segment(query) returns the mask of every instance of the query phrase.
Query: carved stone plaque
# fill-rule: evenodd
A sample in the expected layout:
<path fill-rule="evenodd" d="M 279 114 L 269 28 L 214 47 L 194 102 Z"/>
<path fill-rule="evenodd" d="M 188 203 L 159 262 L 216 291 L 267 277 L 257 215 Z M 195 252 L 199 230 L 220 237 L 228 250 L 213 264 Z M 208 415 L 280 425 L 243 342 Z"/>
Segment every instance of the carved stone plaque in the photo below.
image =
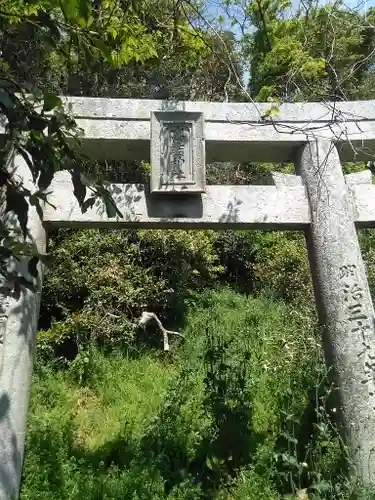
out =
<path fill-rule="evenodd" d="M 204 122 L 203 114 L 198 112 L 168 111 L 164 112 L 151 112 L 151 192 L 197 193 L 205 191 L 205 149 L 203 129 Z"/>

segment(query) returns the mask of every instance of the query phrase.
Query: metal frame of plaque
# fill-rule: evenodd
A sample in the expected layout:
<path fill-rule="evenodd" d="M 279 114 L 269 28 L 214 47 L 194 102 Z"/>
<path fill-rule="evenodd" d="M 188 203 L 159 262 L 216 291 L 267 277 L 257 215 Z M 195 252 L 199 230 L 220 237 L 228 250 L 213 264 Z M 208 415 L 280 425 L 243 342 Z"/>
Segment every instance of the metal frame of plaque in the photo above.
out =
<path fill-rule="evenodd" d="M 201 193 L 205 191 L 205 155 L 204 132 L 204 120 L 203 113 L 199 112 L 170 111 L 151 112 L 151 193 Z"/>

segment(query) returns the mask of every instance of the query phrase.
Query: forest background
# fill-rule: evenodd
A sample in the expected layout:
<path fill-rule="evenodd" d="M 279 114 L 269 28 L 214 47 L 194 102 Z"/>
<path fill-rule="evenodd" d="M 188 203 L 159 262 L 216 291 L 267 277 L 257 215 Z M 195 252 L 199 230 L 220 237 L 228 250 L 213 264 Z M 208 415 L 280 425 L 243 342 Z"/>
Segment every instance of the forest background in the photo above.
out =
<path fill-rule="evenodd" d="M 334 388 L 330 383 L 322 353 L 303 234 L 293 232 L 145 230 L 59 230 L 49 234 L 49 254 L 44 283 L 29 420 L 21 499 L 63 499 L 278 500 L 284 498 L 345 500 L 375 498 L 374 494 L 346 477 L 348 457 L 335 425 Z M 283 0 L 228 0 L 217 4 L 184 0 L 29 0 L 0 0 L 0 106 L 10 122 L 7 139 L 1 149 L 1 182 L 10 192 L 6 208 L 17 212 L 21 225 L 27 216 L 26 197 L 37 206 L 56 169 L 70 169 L 78 198 L 89 186 L 105 197 L 100 188 L 105 181 L 149 183 L 150 165 L 144 162 L 90 162 L 72 149 L 66 138 L 75 131 L 73 121 L 61 111 L 58 95 L 247 102 L 269 101 L 271 117 L 282 102 L 362 100 L 375 98 L 375 12 L 370 3 L 348 4 L 339 1 L 322 4 L 307 0 L 298 4 Z M 246 184 L 266 182 L 271 169 L 292 173 L 291 164 L 256 164 L 249 159 L 248 164 L 217 163 L 206 166 L 209 184 Z M 14 184 L 5 167 L 11 151 L 29 158 L 39 191 L 33 195 Z M 184 334 L 184 339 L 172 338 L 170 353 L 165 353 L 157 330 L 136 328 L 135 323 L 144 310 L 156 313 L 166 327 Z M 375 289 L 375 233 L 370 229 L 359 233 L 373 297 Z M 16 244 L 4 228 L 0 258 L 10 254 L 29 255 L 32 269 L 36 258 L 25 245 Z M 372 162 L 343 164 L 346 173 L 372 168 Z M 34 108 L 26 94 L 43 107 Z M 107 196 L 107 211 L 114 210 Z"/>

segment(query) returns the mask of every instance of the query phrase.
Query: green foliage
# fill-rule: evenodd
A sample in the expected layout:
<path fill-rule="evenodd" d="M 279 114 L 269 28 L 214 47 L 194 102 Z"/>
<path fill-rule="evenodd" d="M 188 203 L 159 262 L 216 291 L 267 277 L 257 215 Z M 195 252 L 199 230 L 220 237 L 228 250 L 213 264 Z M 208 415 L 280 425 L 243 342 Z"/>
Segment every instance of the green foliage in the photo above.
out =
<path fill-rule="evenodd" d="M 73 1 L 73 19 L 69 18 L 69 23 L 75 26 L 72 36 L 60 37 L 58 48 L 47 46 L 34 24 L 23 18 L 21 23 L 16 26 L 5 23 L 0 48 L 2 52 L 3 65 L 21 84 L 43 87 L 70 95 L 121 97 L 130 97 L 222 100 L 226 93 L 231 99 L 239 96 L 239 86 L 242 75 L 241 63 L 235 53 L 235 42 L 230 33 L 212 34 L 198 27 L 202 7 L 198 3 L 183 0 L 176 7 L 174 0 L 151 1 L 147 0 L 128 1 L 106 0 L 93 3 L 83 0 L 88 22 L 82 22 L 82 16 L 75 14 L 75 5 Z M 236 76 L 229 70 L 229 62 L 236 70 Z M 16 50 L 18 54 L 17 61 L 13 56 Z"/>
<path fill-rule="evenodd" d="M 90 353 L 90 369 L 83 378 L 76 375 L 83 372 L 74 362 L 66 371 L 55 370 L 50 364 L 38 364 L 33 385 L 21 500 L 36 498 L 48 499 L 113 498 L 186 500 L 197 499 L 280 500 L 306 490 L 309 500 L 342 500 L 368 498 L 358 485 L 351 484 L 342 476 L 343 450 L 332 417 L 335 413 L 331 402 L 332 388 L 328 385 L 320 347 L 311 318 L 269 299 L 247 297 L 228 290 L 203 293 L 189 311 L 184 344 L 169 357 L 143 353 L 138 359 L 119 354 L 108 357 L 94 348 Z"/>
<path fill-rule="evenodd" d="M 373 80 L 373 8 L 366 12 L 348 8 L 341 2 L 330 2 L 323 6 L 302 3 L 290 16 L 290 2 L 262 1 L 249 0 L 245 5 L 250 22 L 255 29 L 251 35 L 244 37 L 243 42 L 244 54 L 249 60 L 251 69 L 250 90 L 252 95 L 263 102 L 270 97 L 288 101 L 317 100 L 344 100 L 370 97 L 369 89 Z"/>
<path fill-rule="evenodd" d="M 279 500 L 303 495 L 309 499 L 346 500 L 373 496 L 344 478 L 346 453 L 334 424 L 333 388 L 328 385 L 311 305 L 312 291 L 303 236 L 290 233 L 183 231 L 90 231 L 61 231 L 52 236 L 51 249 L 55 261 L 46 274 L 38 346 L 38 364 L 33 394 L 22 498 L 63 499 L 93 498 L 218 499 Z M 75 123 L 61 111 L 58 92 L 76 95 L 175 99 L 240 100 L 243 62 L 237 54 L 235 37 L 227 32 L 211 33 L 198 27 L 202 8 L 189 1 L 68 1 L 12 2 L 0 0 L 1 59 L 0 76 L 5 83 L 0 100 L 10 119 L 8 141 L 2 152 L 3 166 L 12 147 L 23 154 L 38 191 L 29 195 L 8 176 L 8 209 L 15 211 L 25 233 L 28 199 L 38 205 L 55 172 L 63 165 L 71 170 L 75 194 L 84 211 L 99 194 L 105 198 L 108 216 L 116 216 L 116 208 L 103 188 L 104 172 L 120 181 L 148 181 L 147 165 L 116 163 L 103 165 L 78 162 L 71 144 Z M 370 97 L 373 87 L 373 9 L 361 16 L 336 4 L 287 14 L 291 2 L 258 1 L 240 2 L 246 13 L 243 29 L 250 18 L 254 29 L 242 39 L 243 55 L 251 67 L 250 88 L 253 98 L 271 102 L 265 117 L 277 116 L 280 101 Z M 150 331 L 140 333 L 133 321 L 145 310 L 156 312 L 163 321 L 186 334 L 183 345 L 172 344 L 172 355 L 160 353 L 160 338 Z M 209 169 L 209 182 L 249 183 L 274 169 L 274 165 L 215 165 Z M 37 254 L 7 233 L 2 250 L 29 257 L 31 275 L 37 272 Z M 372 231 L 360 235 L 372 291 L 375 283 Z M 212 292 L 219 281 L 247 294 L 256 292 L 257 300 L 229 290 Z M 345 165 L 345 172 L 356 171 L 364 166 Z M 25 96 L 31 90 L 38 108 Z M 291 164 L 279 168 L 290 173 Z M 224 3 L 236 7 L 237 0 Z"/>
<path fill-rule="evenodd" d="M 46 86 L 27 85 L 13 77 L 9 64 L 4 59 L 0 65 L 0 110 L 6 121 L 5 137 L 0 150 L 0 189 L 5 192 L 5 214 L 14 213 L 18 219 L 18 227 L 2 220 L 0 228 L 1 243 L 0 262 L 0 273 L 10 278 L 7 263 L 10 257 L 30 259 L 29 270 L 34 279 L 37 274 L 37 259 L 44 259 L 36 245 L 29 242 L 27 223 L 30 204 L 42 219 L 41 203 L 46 201 L 46 192 L 56 171 L 63 167 L 71 172 L 75 194 L 80 205 L 84 210 L 86 191 L 90 192 L 93 202 L 98 197 L 103 198 L 109 218 L 120 214 L 110 194 L 101 183 L 83 176 L 77 161 L 79 145 L 75 123 L 63 110 L 60 98 Z M 109 59 L 113 63 L 106 32 L 101 29 L 110 27 L 111 16 L 117 14 L 113 6 L 104 2 L 94 24 L 92 6 L 90 0 L 82 0 L 65 4 L 52 0 L 33 2 L 31 7 L 28 2 L 1 2 L 0 25 L 3 32 L 10 30 L 22 23 L 36 32 L 46 52 L 52 49 L 66 64 L 70 64 L 70 52 L 83 50 L 86 56 Z M 156 54 L 151 41 L 136 44 L 133 35 L 125 34 L 116 38 L 116 43 L 122 43 L 119 53 L 123 55 L 126 42 L 126 60 L 143 60 Z M 21 172 L 14 168 L 13 161 L 17 155 L 24 161 L 25 167 Z M 28 285 L 27 281 L 12 273 L 12 280 L 17 285 Z M 142 29 L 142 22 L 138 19 L 138 27 Z M 21 173 L 21 181 L 16 177 Z"/>
<path fill-rule="evenodd" d="M 200 7 L 191 2 L 182 2 L 177 9 L 172 0 L 158 2 L 105 0 L 93 3 L 88 0 L 75 0 L 63 3 L 55 0 L 43 0 L 36 2 L 1 0 L 0 16 L 1 45 L 0 50 L 0 106 L 8 121 L 5 141 L 0 150 L 0 188 L 6 190 L 6 211 L 18 215 L 18 233 L 1 223 L 0 234 L 1 239 L 0 256 L 1 273 L 8 276 L 18 286 L 31 284 L 15 275 L 9 276 L 6 270 L 8 258 L 29 259 L 29 271 L 34 279 L 37 275 L 38 259 L 46 263 L 47 259 L 27 238 L 28 203 L 36 207 L 39 215 L 54 173 L 63 166 L 71 172 L 74 191 L 82 211 L 93 205 L 97 196 L 103 199 L 109 217 L 121 216 L 110 194 L 106 189 L 102 175 L 87 176 L 89 168 L 79 153 L 78 131 L 73 120 L 63 111 L 58 93 L 62 92 L 75 95 L 105 95 L 168 98 L 192 98 L 219 99 L 238 96 L 242 70 L 239 59 L 235 55 L 235 40 L 230 33 L 210 34 L 191 23 L 200 16 Z M 21 154 L 29 171 L 30 183 L 19 184 L 10 167 L 15 154 Z M 101 171 L 97 164 L 92 170 L 97 174 Z"/>
<path fill-rule="evenodd" d="M 137 340 L 137 330 L 132 322 L 144 311 L 153 311 L 172 324 L 184 324 L 184 314 L 190 294 L 208 286 L 222 271 L 214 246 L 215 233 L 200 231 L 111 231 L 86 230 L 73 232 L 60 232 L 58 238 L 51 245 L 56 264 L 47 270 L 44 285 L 44 299 L 41 315 L 41 326 L 45 322 L 45 328 L 38 335 L 39 354 L 48 357 L 54 356 L 72 359 L 76 356 L 79 346 L 84 347 L 90 344 L 99 344 L 107 349 L 120 348 L 134 348 Z M 150 333 L 158 346 L 160 338 Z"/>
<path fill-rule="evenodd" d="M 146 469 L 138 462 L 132 463 L 132 458 L 136 450 L 136 438 L 161 401 L 173 371 L 152 358 L 146 357 L 139 361 L 127 361 L 123 358 L 113 358 L 109 360 L 98 354 L 93 354 L 93 362 L 100 376 L 91 381 L 91 388 L 78 389 L 74 384 L 75 377 L 74 369 L 64 375 L 44 366 L 38 366 L 31 405 L 31 415 L 29 421 L 28 457 L 24 471 L 25 479 L 22 494 L 23 499 L 78 499 L 84 497 L 90 499 L 106 498 L 163 499 L 163 483 L 151 467 Z M 122 463 L 129 463 L 129 470 L 123 470 Z"/>
<path fill-rule="evenodd" d="M 263 293 L 310 309 L 313 305 L 311 283 L 304 236 L 294 233 L 264 233 L 253 231 L 223 232 L 174 230 L 168 231 L 113 231 L 83 230 L 79 231 L 61 231 L 52 239 L 50 251 L 55 255 L 54 265 L 47 269 L 44 284 L 44 298 L 41 311 L 40 330 L 38 337 L 39 354 L 46 359 L 54 357 L 71 360 L 77 355 L 79 349 L 94 343 L 108 349 L 139 349 L 143 344 L 159 345 L 160 337 L 150 332 L 142 338 L 134 323 L 144 310 L 154 312 L 175 329 L 184 325 L 187 305 L 195 301 L 195 293 L 209 287 L 215 287 L 218 279 L 246 293 Z"/>
<path fill-rule="evenodd" d="M 206 332 L 204 361 L 205 365 L 204 392 L 203 405 L 206 411 L 211 417 L 211 425 L 205 440 L 209 442 L 204 458 L 209 482 L 206 487 L 210 488 L 214 485 L 222 483 L 227 484 L 249 460 L 254 449 L 254 438 L 252 426 L 253 408 L 252 396 L 254 389 L 250 370 L 251 358 L 251 347 L 242 344 L 240 348 L 236 344 L 235 340 L 239 333 L 232 330 L 229 335 L 217 335 L 218 328 L 215 323 L 207 328 Z"/>
<path fill-rule="evenodd" d="M 55 114 L 50 115 L 46 114 L 61 105 L 60 101 L 55 95 L 45 94 L 35 98 L 35 102 L 25 95 L 19 86 L 20 95 L 15 95 L 12 86 L 12 81 L 0 76 L 0 109 L 7 121 L 5 139 L 0 150 L 0 188 L 4 195 L 4 216 L 0 223 L 0 235 L 1 239 L 0 254 L 0 273 L 4 276 L 10 276 L 7 267 L 8 258 L 12 256 L 19 260 L 22 257 L 29 257 L 29 272 L 36 277 L 36 266 L 35 261 L 39 256 L 39 250 L 35 244 L 29 244 L 27 240 L 28 234 L 28 222 L 29 205 L 34 207 L 38 215 L 42 219 L 42 204 L 46 199 L 45 190 L 50 185 L 55 171 L 59 170 L 60 161 L 65 161 L 68 171 L 74 157 L 74 148 L 67 141 L 72 138 L 72 130 L 75 124 L 60 108 Z M 22 172 L 24 179 L 22 183 L 14 174 L 15 169 L 18 176 L 20 173 L 13 164 L 14 155 L 18 155 L 26 165 Z M 17 224 L 5 223 L 12 213 L 19 219 Z M 13 281 L 19 284 L 26 284 L 25 280 L 21 283 L 17 276 L 12 274 Z M 45 103 L 40 111 L 36 109 L 35 104 Z"/>
<path fill-rule="evenodd" d="M 30 259 L 29 271 L 36 277 L 38 258 L 46 262 L 46 257 L 27 240 L 28 203 L 35 207 L 39 215 L 54 173 L 63 166 L 71 172 L 74 192 L 83 212 L 99 197 L 104 201 L 108 217 L 122 216 L 101 179 L 89 177 L 80 156 L 75 123 L 62 109 L 58 92 L 82 95 L 108 95 L 106 88 L 117 95 L 140 95 L 139 89 L 132 89 L 134 80 L 146 82 L 141 91 L 141 96 L 150 91 L 153 97 L 165 97 L 161 77 L 170 87 L 171 81 L 177 81 L 171 93 L 181 96 L 185 91 L 195 92 L 194 97 L 218 98 L 218 94 L 234 95 L 238 88 L 237 76 L 228 80 L 228 54 L 234 54 L 234 40 L 228 33 L 216 38 L 190 24 L 200 13 L 199 8 L 189 1 L 177 9 L 171 0 L 160 2 L 119 2 L 115 0 L 103 0 L 94 4 L 88 0 L 69 1 L 64 3 L 53 0 L 43 0 L 36 2 L 2 0 L 0 8 L 1 51 L 0 70 L 0 107 L 7 120 L 6 138 L 0 150 L 0 188 L 6 190 L 6 212 L 15 213 L 18 218 L 19 233 L 1 223 L 0 233 L 1 241 L 0 263 L 2 275 L 6 275 L 6 262 L 9 257 Z M 29 172 L 29 183 L 19 184 L 10 165 L 17 154 L 22 157 Z M 30 286 L 25 280 L 12 275 L 12 279 L 16 284 Z M 121 92 L 114 82 L 123 81 Z M 215 74 L 210 83 L 208 70 Z M 221 50 L 223 57 L 216 57 Z M 20 44 L 26 50 L 19 50 Z"/>
<path fill-rule="evenodd" d="M 148 490 L 157 498 L 215 498 L 237 487 L 237 478 L 243 484 L 242 469 L 264 462 L 264 455 L 271 456 L 280 421 L 279 394 L 301 373 L 311 374 L 305 367 L 317 362 L 320 367 L 319 349 L 313 334 L 307 334 L 306 319 L 290 314 L 284 307 L 265 300 L 248 299 L 229 291 L 204 294 L 189 312 L 189 320 L 185 329 L 186 343 L 169 360 L 144 354 L 136 360 L 122 355 L 106 357 L 94 349 L 90 354 L 88 377 L 76 377 L 84 372 L 74 362 L 65 372 L 52 370 L 48 365 L 38 364 L 32 396 L 28 451 L 25 467 L 22 498 L 32 498 L 38 490 L 38 498 L 77 498 L 85 492 L 87 499 L 96 498 L 104 492 L 112 499 L 121 494 L 127 498 L 148 497 L 144 492 Z M 254 499 L 261 493 L 262 481 L 254 477 L 254 484 L 247 487 L 254 490 Z M 285 359 L 280 360 L 280 349 L 285 350 Z M 248 441 L 244 435 L 245 429 L 249 431 Z M 296 392 L 305 390 L 298 384 Z M 248 358 L 249 345 L 253 354 Z M 144 471 L 139 479 L 138 470 Z"/>
<path fill-rule="evenodd" d="M 311 281 L 305 241 L 302 234 L 289 232 L 273 232 L 265 233 L 258 231 L 223 231 L 218 238 L 216 246 L 219 257 L 224 269 L 224 278 L 246 292 L 261 292 L 300 306 L 311 305 L 313 300 Z"/>
<path fill-rule="evenodd" d="M 375 295 L 375 233 L 373 229 L 366 229 L 358 232 L 359 241 L 363 258 L 365 262 L 371 295 L 374 301 Z"/>
<path fill-rule="evenodd" d="M 110 349 L 139 349 L 143 345 L 160 345 L 160 336 L 150 332 L 141 337 L 134 323 L 144 310 L 156 313 L 173 328 L 179 328 L 185 323 L 187 305 L 196 301 L 193 294 L 208 287 L 216 287 L 217 279 L 247 293 L 262 293 L 308 309 L 313 307 L 311 280 L 303 235 L 292 233 L 264 233 L 253 231 L 224 232 L 175 230 L 171 231 L 111 231 L 85 230 L 81 231 L 61 231 L 52 240 L 50 249 L 55 257 L 54 265 L 46 271 L 44 286 L 44 298 L 41 311 L 41 330 L 38 335 L 38 352 L 45 360 L 54 357 L 69 360 L 74 359 L 79 349 L 94 344 Z"/>
<path fill-rule="evenodd" d="M 255 242 L 256 257 L 253 266 L 253 270 L 256 286 L 261 289 L 268 289 L 270 293 L 289 302 L 295 302 L 306 305 L 312 302 L 313 298 L 309 264 L 308 263 L 306 244 L 304 235 L 299 233 L 268 233 L 265 235 L 258 235 L 257 242 Z"/>

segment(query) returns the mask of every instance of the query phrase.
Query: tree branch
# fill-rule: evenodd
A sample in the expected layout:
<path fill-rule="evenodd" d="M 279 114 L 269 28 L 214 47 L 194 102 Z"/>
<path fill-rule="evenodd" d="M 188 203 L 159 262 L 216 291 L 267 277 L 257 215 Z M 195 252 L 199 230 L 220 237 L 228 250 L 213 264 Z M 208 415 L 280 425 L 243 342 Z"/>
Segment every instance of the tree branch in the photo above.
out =
<path fill-rule="evenodd" d="M 138 320 L 138 325 L 145 328 L 148 323 L 153 320 L 155 321 L 163 336 L 163 343 L 164 351 L 169 351 L 170 349 L 169 343 L 168 334 L 172 334 L 184 338 L 184 336 L 178 332 L 172 331 L 165 329 L 158 317 L 153 313 L 147 312 L 143 312 L 141 316 Z"/>

